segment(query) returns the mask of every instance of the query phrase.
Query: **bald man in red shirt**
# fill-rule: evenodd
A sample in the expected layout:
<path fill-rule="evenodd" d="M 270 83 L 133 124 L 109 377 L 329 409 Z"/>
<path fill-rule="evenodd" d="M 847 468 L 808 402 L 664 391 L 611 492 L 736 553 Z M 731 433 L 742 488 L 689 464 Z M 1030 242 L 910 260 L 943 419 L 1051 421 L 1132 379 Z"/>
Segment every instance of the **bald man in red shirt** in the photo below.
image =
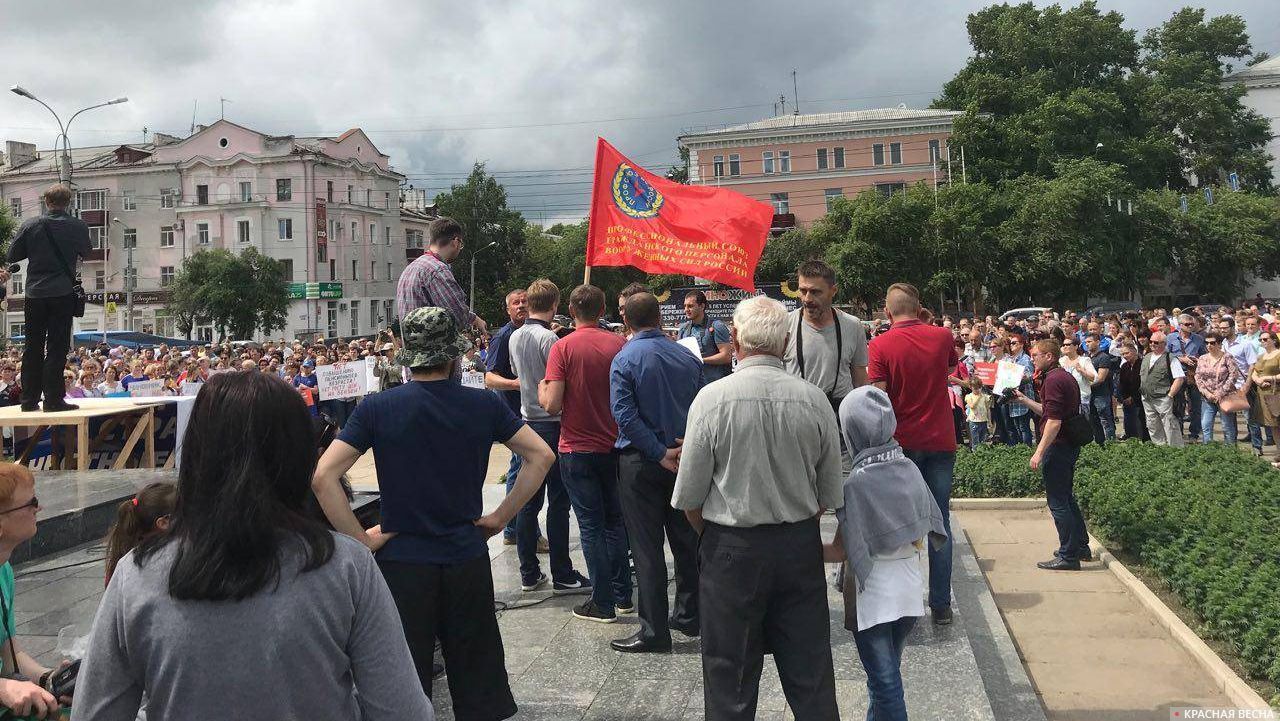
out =
<path fill-rule="evenodd" d="M 952 622 L 951 597 L 952 547 L 949 517 L 949 500 L 953 480 L 956 444 L 947 377 L 954 374 L 958 360 L 951 332 L 920 320 L 928 314 L 922 308 L 918 290 L 910 284 L 896 282 L 887 291 L 884 310 L 892 327 L 872 340 L 869 346 L 868 381 L 889 395 L 898 422 L 895 437 L 905 453 L 919 468 L 939 507 L 949 538 L 942 548 L 929 547 L 929 603 L 934 624 L 944 625 Z"/>

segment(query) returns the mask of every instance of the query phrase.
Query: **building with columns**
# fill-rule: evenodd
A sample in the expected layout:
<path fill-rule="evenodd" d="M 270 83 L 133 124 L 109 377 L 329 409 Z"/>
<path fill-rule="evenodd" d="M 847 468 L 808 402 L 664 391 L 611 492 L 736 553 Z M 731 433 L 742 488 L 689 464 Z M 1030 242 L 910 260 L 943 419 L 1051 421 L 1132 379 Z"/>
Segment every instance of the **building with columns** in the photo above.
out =
<path fill-rule="evenodd" d="M 774 228 L 808 224 L 823 216 L 835 198 L 854 195 L 870 187 L 889 194 L 917 182 L 946 183 L 953 174 L 958 182 L 961 171 L 958 150 L 947 151 L 953 120 L 962 112 L 902 107 L 831 113 L 783 115 L 745 124 L 685 133 L 678 138 L 680 147 L 690 150 L 690 183 L 724 186 L 775 206 Z"/>
<path fill-rule="evenodd" d="M 404 179 L 361 129 L 352 129 L 336 137 L 271 136 L 222 119 L 184 139 L 157 133 L 149 143 L 71 149 L 71 166 L 77 213 L 90 227 L 94 252 L 80 267 L 90 304 L 84 318 L 76 319 L 76 331 L 131 329 L 178 336 L 175 320 L 165 313 L 169 285 L 188 257 L 205 249 L 223 248 L 237 254 L 250 246 L 283 263 L 292 288 L 286 329 L 272 333 L 272 337 L 344 336 L 370 334 L 387 326 L 394 311 L 395 284 L 414 244 L 419 246 L 432 216 L 430 208 L 402 208 L 400 187 Z M 0 165 L 0 197 L 20 220 L 41 212 L 40 193 L 59 178 L 56 153 L 36 150 L 34 145 L 9 142 Z M 12 279 L 3 329 L 10 335 L 22 332 L 23 271 Z M 126 276 L 134 278 L 134 317 L 126 317 Z M 198 323 L 195 336 L 213 339 L 214 328 Z"/>

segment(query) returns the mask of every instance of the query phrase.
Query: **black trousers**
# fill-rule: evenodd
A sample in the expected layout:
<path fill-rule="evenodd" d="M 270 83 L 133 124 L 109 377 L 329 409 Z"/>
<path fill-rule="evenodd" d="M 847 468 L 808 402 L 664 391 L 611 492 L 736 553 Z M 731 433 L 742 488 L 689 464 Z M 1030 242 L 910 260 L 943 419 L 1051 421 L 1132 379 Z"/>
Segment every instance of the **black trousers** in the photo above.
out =
<path fill-rule="evenodd" d="M 785 697 L 796 718 L 811 721 L 838 721 L 830 638 L 830 625 L 819 526 L 816 518 L 800 522 L 738 529 L 707 522 L 700 545 L 703 659 L 705 718 L 709 721 L 734 721 L 755 719 L 764 653 L 773 653 Z"/>
<path fill-rule="evenodd" d="M 68 294 L 64 296 L 49 298 L 25 298 L 24 308 L 25 336 L 21 376 L 21 403 L 32 404 L 40 402 L 42 391 L 45 402 L 61 403 L 67 393 L 62 375 L 70 345 L 75 296 Z"/>
<path fill-rule="evenodd" d="M 431 697 L 435 639 L 439 638 L 448 672 L 447 678 L 455 716 L 460 721 L 499 721 L 513 716 L 518 711 L 510 689 L 501 637 L 494 609 L 494 593 L 490 563 L 486 554 L 473 560 L 451 565 L 423 564 L 382 561 L 378 564 L 394 599 L 421 685 L 427 695 Z"/>
<path fill-rule="evenodd" d="M 619 458 L 619 499 L 635 566 L 641 638 L 648 641 L 667 645 L 671 640 L 668 616 L 669 608 L 667 588 L 668 578 L 664 549 L 664 534 L 671 547 L 675 565 L 675 605 L 671 612 L 671 621 L 684 628 L 698 628 L 699 622 L 698 537 L 682 511 L 672 508 L 671 503 L 676 476 L 657 463 L 647 461 L 636 451 L 624 451 Z"/>

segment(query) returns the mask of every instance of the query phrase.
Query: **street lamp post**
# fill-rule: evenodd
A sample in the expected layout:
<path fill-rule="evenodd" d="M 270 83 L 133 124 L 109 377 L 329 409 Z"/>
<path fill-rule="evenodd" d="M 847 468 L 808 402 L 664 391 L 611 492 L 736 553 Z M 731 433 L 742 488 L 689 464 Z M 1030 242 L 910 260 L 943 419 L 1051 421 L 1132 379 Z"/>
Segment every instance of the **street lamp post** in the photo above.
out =
<path fill-rule="evenodd" d="M 496 245 L 498 241 L 491 241 L 490 243 L 480 248 L 473 252 L 470 261 L 470 288 L 469 311 L 474 312 L 475 271 L 476 263 L 476 257 L 484 251 Z"/>
<path fill-rule="evenodd" d="M 128 97 L 121 97 L 84 108 L 75 112 L 64 126 L 57 113 L 50 106 L 30 92 L 17 84 L 10 88 L 11 92 L 34 101 L 40 104 L 50 111 L 59 125 L 60 133 L 55 142 L 55 150 L 60 150 L 61 160 L 59 170 L 59 178 L 61 182 L 69 184 L 71 180 L 71 162 L 69 150 L 69 139 L 67 133 L 71 124 L 78 115 L 87 111 L 106 106 L 120 104 L 128 101 Z M 61 141 L 61 148 L 57 147 Z"/>
<path fill-rule="evenodd" d="M 127 315 L 126 330 L 133 331 L 133 291 L 136 284 L 136 277 L 133 264 L 133 250 L 137 240 L 135 235 L 135 243 L 126 244 L 126 268 L 124 280 L 126 292 L 126 311 Z M 112 222 L 124 228 L 123 222 L 118 218 L 113 218 Z M 106 292 L 104 288 L 104 330 L 105 324 Z"/>

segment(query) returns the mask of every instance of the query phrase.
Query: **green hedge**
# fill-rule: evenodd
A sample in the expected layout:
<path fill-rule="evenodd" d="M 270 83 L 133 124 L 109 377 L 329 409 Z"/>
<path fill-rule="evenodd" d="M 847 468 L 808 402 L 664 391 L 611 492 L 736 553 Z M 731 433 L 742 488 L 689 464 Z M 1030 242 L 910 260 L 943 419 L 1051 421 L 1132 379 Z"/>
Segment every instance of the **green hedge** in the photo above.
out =
<path fill-rule="evenodd" d="M 1183 602 L 1203 620 L 1204 632 L 1232 646 L 1252 673 L 1280 687 L 1280 475 L 1268 463 L 1221 444 L 1169 448 L 1127 440 L 1101 448 L 1093 444 L 1082 451 L 1076 474 L 1076 492 L 1092 531 L 1140 559 L 1142 564 L 1156 573 Z M 990 447 L 958 453 L 953 497 L 1014 497 L 1043 495 L 1040 474 L 1026 465 L 1032 449 L 1025 447 Z"/>

